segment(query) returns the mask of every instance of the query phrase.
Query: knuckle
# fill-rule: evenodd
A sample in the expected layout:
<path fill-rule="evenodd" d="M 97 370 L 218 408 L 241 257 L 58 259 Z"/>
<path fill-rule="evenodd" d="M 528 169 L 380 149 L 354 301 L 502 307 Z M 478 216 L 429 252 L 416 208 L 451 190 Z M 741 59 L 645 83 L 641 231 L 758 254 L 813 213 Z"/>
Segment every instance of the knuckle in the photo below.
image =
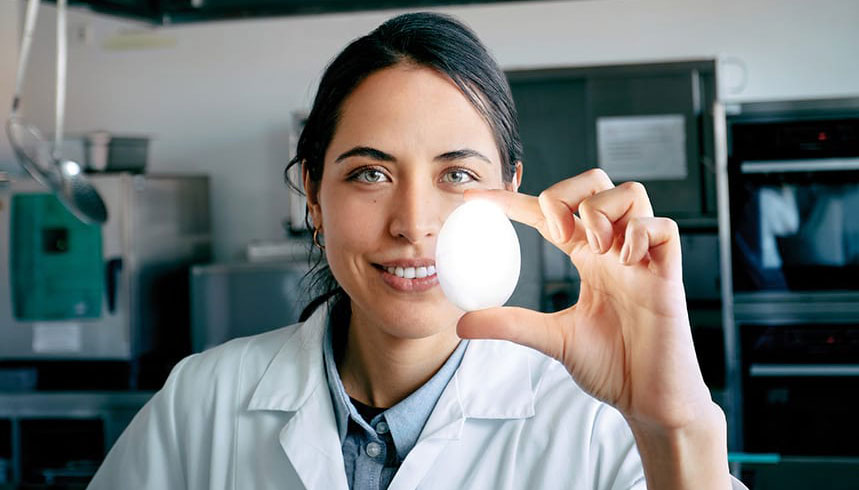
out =
<path fill-rule="evenodd" d="M 646 196 L 647 192 L 645 186 L 641 182 L 635 181 L 629 181 L 623 183 L 619 186 L 632 193 L 639 196 Z"/>
<path fill-rule="evenodd" d="M 539 193 L 538 198 L 538 200 L 541 204 L 546 202 L 552 197 L 551 188 L 547 189 L 546 189 Z"/>
<path fill-rule="evenodd" d="M 541 212 L 544 216 L 552 212 L 552 206 L 553 195 L 547 190 L 545 190 L 537 196 L 537 201 Z"/>
<path fill-rule="evenodd" d="M 627 228 L 630 230 L 630 233 L 640 235 L 646 232 L 647 225 L 645 220 L 640 217 L 631 217 L 627 224 Z"/>
<path fill-rule="evenodd" d="M 659 217 L 661 218 L 657 218 L 661 223 L 671 234 L 675 235 L 679 235 L 679 225 L 672 219 L 664 217 Z"/>
<path fill-rule="evenodd" d="M 610 188 L 614 186 L 614 185 L 609 176 L 602 168 L 597 167 L 589 170 L 590 177 L 596 180 L 604 188 Z"/>
<path fill-rule="evenodd" d="M 610 180 L 607 174 L 603 169 L 598 167 L 594 167 L 586 171 L 583 175 L 592 178 L 604 181 L 610 181 Z"/>
<path fill-rule="evenodd" d="M 578 209 L 581 216 L 593 214 L 594 210 L 593 201 L 593 196 L 589 196 L 582 200 L 579 204 Z"/>

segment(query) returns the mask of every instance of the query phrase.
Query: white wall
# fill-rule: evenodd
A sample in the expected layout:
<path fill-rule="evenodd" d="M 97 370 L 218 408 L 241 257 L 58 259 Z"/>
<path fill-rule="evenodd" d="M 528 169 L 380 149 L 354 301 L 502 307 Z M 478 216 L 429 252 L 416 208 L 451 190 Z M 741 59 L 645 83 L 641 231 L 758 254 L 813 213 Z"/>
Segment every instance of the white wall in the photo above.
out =
<path fill-rule="evenodd" d="M 74 40 L 70 51 L 67 129 L 78 133 L 99 128 L 154 136 L 149 170 L 159 172 L 207 172 L 212 178 L 217 260 L 232 260 L 249 240 L 280 237 L 280 222 L 285 213 L 285 194 L 280 177 L 287 155 L 290 112 L 309 107 L 322 68 L 348 41 L 367 32 L 392 15 L 392 11 L 210 23 L 156 29 L 75 9 L 70 17 L 70 31 L 89 28 L 90 42 Z M 595 0 L 587 1 L 509 3 L 441 9 L 461 18 L 475 29 L 505 69 L 715 57 L 719 55 L 737 59 L 746 65 L 747 84 L 739 88 L 733 64 L 723 98 L 736 101 L 859 95 L 859 63 L 855 54 L 859 41 L 859 2 L 852 0 L 720 0 Z M 42 7 L 24 108 L 41 127 L 51 128 L 53 107 L 54 8 Z M 136 28 L 151 36 L 129 51 L 104 49 L 104 41 Z M 0 75 L 13 69 L 5 49 L 0 47 Z M 5 37 L 10 23 L 0 19 L 0 37 Z M 154 44 L 172 44 L 172 47 L 144 48 Z"/>
<path fill-rule="evenodd" d="M 5 116 L 9 110 L 14 89 L 17 58 L 18 16 L 18 2 L 11 0 L 0 0 L 0 115 Z M 5 168 L 4 162 L 9 162 L 12 158 L 11 148 L 9 146 L 5 130 L 0 132 L 0 171 Z"/>

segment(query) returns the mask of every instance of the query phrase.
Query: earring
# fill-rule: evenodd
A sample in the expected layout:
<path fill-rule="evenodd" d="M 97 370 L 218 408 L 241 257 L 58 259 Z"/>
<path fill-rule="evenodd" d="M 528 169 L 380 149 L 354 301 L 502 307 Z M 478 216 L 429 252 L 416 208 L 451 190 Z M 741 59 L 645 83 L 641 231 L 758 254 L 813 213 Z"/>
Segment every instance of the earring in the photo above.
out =
<path fill-rule="evenodd" d="M 319 234 L 320 228 L 315 228 L 313 234 L 312 241 L 313 239 L 313 244 L 317 247 L 322 251 L 326 250 L 325 249 L 325 246 L 321 244 L 318 240 L 318 236 Z"/>

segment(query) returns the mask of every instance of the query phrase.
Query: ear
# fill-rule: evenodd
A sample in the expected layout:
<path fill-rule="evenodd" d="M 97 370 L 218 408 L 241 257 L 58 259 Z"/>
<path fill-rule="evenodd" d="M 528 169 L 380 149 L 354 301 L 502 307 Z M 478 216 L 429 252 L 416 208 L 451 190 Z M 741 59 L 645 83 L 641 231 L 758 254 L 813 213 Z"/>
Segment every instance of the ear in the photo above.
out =
<path fill-rule="evenodd" d="M 309 171 L 305 162 L 302 162 L 302 175 L 303 187 L 306 195 L 307 207 L 313 225 L 318 228 L 322 228 L 322 215 L 319 200 L 318 185 L 311 180 Z"/>
<path fill-rule="evenodd" d="M 518 189 L 521 184 L 522 180 L 523 170 L 523 165 L 521 161 L 517 161 L 515 167 L 515 173 L 510 183 L 505 184 L 506 190 L 513 192 L 518 192 Z"/>

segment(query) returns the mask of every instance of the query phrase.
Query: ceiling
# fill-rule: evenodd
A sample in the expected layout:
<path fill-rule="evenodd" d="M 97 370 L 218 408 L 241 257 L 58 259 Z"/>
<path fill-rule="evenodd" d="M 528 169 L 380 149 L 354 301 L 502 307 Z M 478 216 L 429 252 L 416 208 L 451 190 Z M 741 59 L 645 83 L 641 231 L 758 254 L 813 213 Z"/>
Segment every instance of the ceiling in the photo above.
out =
<path fill-rule="evenodd" d="M 158 25 L 224 20 L 232 19 L 297 15 L 404 8 L 410 9 L 448 5 L 476 4 L 496 3 L 523 0 L 70 0 L 70 5 L 85 6 L 94 11 L 116 16 L 146 21 Z"/>

